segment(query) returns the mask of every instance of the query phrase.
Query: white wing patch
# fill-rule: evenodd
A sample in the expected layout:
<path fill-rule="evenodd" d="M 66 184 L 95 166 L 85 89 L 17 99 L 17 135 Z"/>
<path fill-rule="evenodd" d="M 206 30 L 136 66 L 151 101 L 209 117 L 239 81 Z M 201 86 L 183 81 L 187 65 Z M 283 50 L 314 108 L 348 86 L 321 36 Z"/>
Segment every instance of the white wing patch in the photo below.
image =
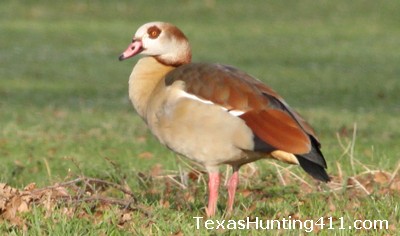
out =
<path fill-rule="evenodd" d="M 209 104 L 218 106 L 225 111 L 229 112 L 231 115 L 235 116 L 239 116 L 245 113 L 244 111 L 236 110 L 228 110 L 228 109 L 224 107 L 214 103 L 208 100 L 203 99 L 196 96 L 192 94 L 190 94 L 182 90 L 180 90 L 179 96 L 182 97 L 187 98 L 201 102 L 205 104 Z"/>
<path fill-rule="evenodd" d="M 234 116 L 239 116 L 245 113 L 244 111 L 236 110 L 227 110 L 225 107 L 224 110 L 226 110 L 231 114 Z"/>
<path fill-rule="evenodd" d="M 198 97 L 192 94 L 190 94 L 182 90 L 180 90 L 180 94 L 179 92 L 180 97 L 184 97 L 194 100 L 199 101 L 206 104 L 214 104 L 214 103 L 208 100 L 205 100 Z"/>

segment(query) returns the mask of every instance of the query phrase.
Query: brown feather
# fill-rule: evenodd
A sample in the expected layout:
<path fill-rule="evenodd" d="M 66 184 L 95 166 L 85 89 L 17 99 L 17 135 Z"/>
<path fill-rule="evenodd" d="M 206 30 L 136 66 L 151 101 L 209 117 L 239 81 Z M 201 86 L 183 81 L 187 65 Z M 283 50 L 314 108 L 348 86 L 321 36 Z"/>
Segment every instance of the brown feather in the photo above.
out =
<path fill-rule="evenodd" d="M 277 149 L 296 154 L 301 154 L 308 153 L 311 149 L 311 144 L 308 135 L 316 136 L 312 129 L 299 114 L 292 110 L 278 94 L 270 88 L 258 80 L 243 72 L 233 67 L 216 64 L 192 63 L 177 68 L 166 75 L 165 84 L 170 85 L 176 81 L 181 80 L 185 82 L 185 89 L 187 92 L 195 95 L 202 99 L 207 100 L 224 107 L 228 110 L 236 110 L 246 112 L 240 116 L 257 136 L 262 140 Z"/>
<path fill-rule="evenodd" d="M 299 124 L 304 130 L 306 133 L 314 137 L 318 143 L 318 145 L 320 145 L 318 139 L 317 135 L 316 135 L 314 130 L 300 115 L 300 114 L 295 111 L 290 107 L 287 105 L 286 104 L 282 97 L 280 96 L 274 91 L 270 88 L 264 84 L 261 83 L 256 86 L 266 94 L 273 97 L 283 104 L 285 107 Z"/>
<path fill-rule="evenodd" d="M 308 153 L 311 149 L 311 144 L 308 137 L 292 118 L 290 115 L 278 110 L 263 110 L 261 111 L 250 111 L 240 116 L 259 138 L 276 148 L 283 151 L 295 154 L 301 154 Z"/>

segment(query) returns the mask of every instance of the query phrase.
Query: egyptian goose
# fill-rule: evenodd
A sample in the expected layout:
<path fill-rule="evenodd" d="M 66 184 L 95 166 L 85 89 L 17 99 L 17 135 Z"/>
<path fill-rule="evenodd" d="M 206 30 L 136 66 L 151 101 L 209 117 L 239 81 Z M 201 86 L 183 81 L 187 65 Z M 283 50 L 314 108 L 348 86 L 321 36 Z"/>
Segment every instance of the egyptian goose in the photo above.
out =
<path fill-rule="evenodd" d="M 129 79 L 129 97 L 135 109 L 161 143 L 176 152 L 204 166 L 209 176 L 208 185 L 209 197 L 206 212 L 207 216 L 215 215 L 220 181 L 219 168 L 221 164 L 232 165 L 233 172 L 227 183 L 228 195 L 227 212 L 232 210 L 239 177 L 238 172 L 242 165 L 263 158 L 272 158 L 291 164 L 299 164 L 308 174 L 317 179 L 326 182 L 330 179 L 325 170 L 327 166 L 320 149 L 320 144 L 311 126 L 282 99 L 277 93 L 257 79 L 233 67 L 221 64 L 199 63 L 191 63 L 191 49 L 185 34 L 174 25 L 162 22 L 151 22 L 141 26 L 134 35 L 132 42 L 118 59 L 122 61 L 138 54 L 144 55 L 134 67 Z"/>

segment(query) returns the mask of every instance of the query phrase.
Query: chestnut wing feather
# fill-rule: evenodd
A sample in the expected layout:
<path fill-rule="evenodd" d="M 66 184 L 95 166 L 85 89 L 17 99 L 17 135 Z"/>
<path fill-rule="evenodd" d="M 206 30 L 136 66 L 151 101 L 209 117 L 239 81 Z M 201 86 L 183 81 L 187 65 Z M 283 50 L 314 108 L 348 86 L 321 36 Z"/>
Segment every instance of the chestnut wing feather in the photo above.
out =
<path fill-rule="evenodd" d="M 237 110 L 245 112 L 240 116 L 250 128 L 257 137 L 274 148 L 295 154 L 302 154 L 310 152 L 311 148 L 311 142 L 309 135 L 313 136 L 316 139 L 314 132 L 311 128 L 300 115 L 292 110 L 277 93 L 265 85 L 260 81 L 241 71 L 233 67 L 217 64 L 195 63 L 185 65 L 181 66 L 167 74 L 165 80 L 167 86 L 178 80 L 184 81 L 186 92 L 224 107 L 228 110 Z"/>

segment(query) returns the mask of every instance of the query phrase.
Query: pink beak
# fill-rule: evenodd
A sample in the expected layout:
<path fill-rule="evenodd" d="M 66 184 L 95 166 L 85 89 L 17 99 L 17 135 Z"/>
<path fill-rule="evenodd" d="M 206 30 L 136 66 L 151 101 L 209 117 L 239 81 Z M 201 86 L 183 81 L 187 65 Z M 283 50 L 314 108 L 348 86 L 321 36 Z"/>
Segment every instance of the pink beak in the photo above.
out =
<path fill-rule="evenodd" d="M 121 61 L 127 59 L 136 55 L 143 51 L 143 46 L 141 41 L 139 40 L 135 40 L 135 38 L 132 42 L 124 52 L 120 55 L 119 60 Z"/>

